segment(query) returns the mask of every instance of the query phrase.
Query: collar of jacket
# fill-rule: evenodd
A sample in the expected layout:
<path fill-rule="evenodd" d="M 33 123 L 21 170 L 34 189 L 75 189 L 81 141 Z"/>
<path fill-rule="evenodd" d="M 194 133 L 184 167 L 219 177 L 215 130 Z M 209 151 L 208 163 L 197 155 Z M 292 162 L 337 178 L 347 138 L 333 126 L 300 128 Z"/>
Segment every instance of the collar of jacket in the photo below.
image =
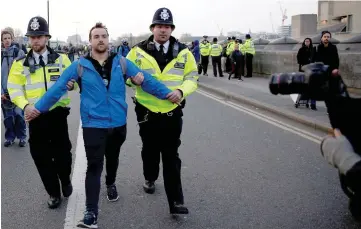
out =
<path fill-rule="evenodd" d="M 48 51 L 48 64 L 55 63 L 55 61 L 60 55 L 53 50 L 53 49 L 48 46 L 46 46 Z M 28 60 L 29 58 L 33 58 L 33 49 L 31 49 L 26 56 L 25 60 L 24 61 L 23 65 L 29 67 L 29 63 Z"/>
<path fill-rule="evenodd" d="M 148 39 L 141 42 L 134 46 L 137 46 L 146 52 L 151 55 L 151 53 L 148 49 L 147 46 L 149 42 L 153 42 L 154 38 L 154 35 L 151 35 Z M 175 37 L 171 36 L 170 35 L 169 42 L 170 40 L 170 45 L 168 49 L 168 50 L 172 50 L 173 48 L 174 43 L 177 42 L 179 45 L 178 53 L 179 53 L 184 49 L 187 47 L 184 44 L 177 41 L 177 39 Z"/>
<path fill-rule="evenodd" d="M 90 60 L 89 60 L 85 57 L 81 56 L 83 57 L 80 57 L 78 61 L 79 61 L 78 63 L 82 66 L 87 68 L 95 72 L 97 72 L 97 71 Z M 112 58 L 113 63 L 112 66 L 112 70 L 118 65 L 114 64 L 114 61 L 119 62 L 119 61 L 122 56 L 120 53 L 117 53 L 113 59 Z"/>

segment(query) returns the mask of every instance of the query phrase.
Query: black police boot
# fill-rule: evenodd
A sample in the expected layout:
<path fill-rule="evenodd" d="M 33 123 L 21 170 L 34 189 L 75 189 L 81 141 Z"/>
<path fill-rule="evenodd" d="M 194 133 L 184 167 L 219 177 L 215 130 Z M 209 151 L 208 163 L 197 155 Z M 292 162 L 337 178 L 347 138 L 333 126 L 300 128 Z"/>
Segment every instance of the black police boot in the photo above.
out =
<path fill-rule="evenodd" d="M 187 207 L 186 207 L 182 204 L 174 202 L 174 204 L 170 206 L 170 214 L 188 214 L 189 212 Z"/>
<path fill-rule="evenodd" d="M 66 185 L 62 185 L 62 192 L 64 197 L 68 197 L 72 194 L 73 190 L 73 187 L 71 183 L 70 183 Z"/>
<path fill-rule="evenodd" d="M 153 194 L 155 191 L 155 185 L 154 181 L 145 181 L 144 185 L 143 183 L 143 188 L 145 192 L 149 194 Z"/>
<path fill-rule="evenodd" d="M 356 221 L 360 221 L 361 223 L 361 198 L 354 197 L 354 198 L 349 199 L 349 209 L 353 217 Z"/>
<path fill-rule="evenodd" d="M 59 197 L 53 197 L 51 195 L 48 201 L 47 200 L 48 206 L 50 209 L 54 209 L 59 207 L 61 203 L 61 198 Z"/>
<path fill-rule="evenodd" d="M 317 110 L 316 105 L 312 104 L 311 105 L 311 109 L 316 111 Z"/>

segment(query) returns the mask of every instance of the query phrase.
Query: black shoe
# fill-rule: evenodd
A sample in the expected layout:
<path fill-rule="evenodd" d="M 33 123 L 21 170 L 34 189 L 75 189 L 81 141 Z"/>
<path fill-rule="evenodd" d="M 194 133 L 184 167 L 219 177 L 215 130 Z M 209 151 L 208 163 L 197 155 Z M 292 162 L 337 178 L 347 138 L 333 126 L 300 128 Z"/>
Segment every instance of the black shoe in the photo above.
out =
<path fill-rule="evenodd" d="M 107 197 L 108 201 L 113 202 L 117 201 L 119 198 L 118 193 L 116 187 L 116 185 L 114 184 L 107 186 Z"/>
<path fill-rule="evenodd" d="M 4 147 L 8 147 L 14 144 L 14 141 L 8 140 L 7 139 L 4 143 Z"/>
<path fill-rule="evenodd" d="M 242 78 L 238 78 L 239 81 L 243 81 L 243 79 Z"/>
<path fill-rule="evenodd" d="M 52 209 L 58 208 L 61 203 L 61 198 L 59 197 L 53 197 L 51 195 L 48 201 L 47 200 L 48 206 L 51 210 Z"/>
<path fill-rule="evenodd" d="M 359 200 L 355 197 L 349 200 L 349 209 L 353 217 L 356 221 L 360 221 L 361 223 L 361 199 Z"/>
<path fill-rule="evenodd" d="M 25 147 L 26 145 L 26 141 L 27 140 L 23 139 L 19 141 L 19 147 Z"/>
<path fill-rule="evenodd" d="M 77 227 L 84 228 L 98 228 L 97 221 L 97 214 L 96 214 L 92 211 L 87 211 L 84 213 L 84 217 L 77 225 Z"/>
<path fill-rule="evenodd" d="M 224 75 L 220 75 L 220 77 L 224 77 Z"/>
<path fill-rule="evenodd" d="M 189 212 L 187 207 L 186 207 L 182 204 L 180 204 L 174 203 L 174 205 L 170 207 L 170 214 L 188 214 Z"/>
<path fill-rule="evenodd" d="M 70 183 L 67 185 L 62 186 L 62 192 L 64 197 L 68 197 L 72 194 L 73 190 L 73 187 L 71 183 Z"/>
<path fill-rule="evenodd" d="M 214 75 L 214 77 L 217 77 L 217 75 Z"/>
<path fill-rule="evenodd" d="M 153 194 L 155 191 L 155 185 L 154 181 L 145 181 L 144 185 L 143 183 L 143 188 L 145 192 L 149 194 Z"/>

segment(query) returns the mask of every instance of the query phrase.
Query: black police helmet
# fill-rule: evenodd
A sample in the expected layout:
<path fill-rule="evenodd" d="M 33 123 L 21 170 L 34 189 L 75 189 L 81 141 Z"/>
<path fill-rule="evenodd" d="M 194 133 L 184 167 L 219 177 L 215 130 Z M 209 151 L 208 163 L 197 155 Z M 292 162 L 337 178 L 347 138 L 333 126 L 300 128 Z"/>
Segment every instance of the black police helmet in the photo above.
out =
<path fill-rule="evenodd" d="M 236 37 L 234 36 L 232 36 L 232 40 L 236 40 Z"/>
<path fill-rule="evenodd" d="M 173 17 L 171 12 L 168 8 L 162 7 L 164 8 L 159 8 L 155 13 L 153 17 L 153 20 L 151 26 L 150 24 L 150 28 L 151 28 L 158 24 L 165 25 L 170 25 L 174 30 L 175 26 L 173 23 Z"/>
<path fill-rule="evenodd" d="M 231 37 L 227 37 L 227 40 L 230 41 L 231 39 Z"/>
<path fill-rule="evenodd" d="M 27 31 L 28 32 L 24 35 L 27 36 L 40 36 L 42 35 L 49 36 L 50 39 L 51 37 L 51 35 L 49 33 L 49 29 L 47 21 L 43 18 L 39 16 L 38 16 L 31 18 L 28 24 Z"/>
<path fill-rule="evenodd" d="M 213 39 L 213 42 L 217 42 L 218 40 L 215 36 Z"/>

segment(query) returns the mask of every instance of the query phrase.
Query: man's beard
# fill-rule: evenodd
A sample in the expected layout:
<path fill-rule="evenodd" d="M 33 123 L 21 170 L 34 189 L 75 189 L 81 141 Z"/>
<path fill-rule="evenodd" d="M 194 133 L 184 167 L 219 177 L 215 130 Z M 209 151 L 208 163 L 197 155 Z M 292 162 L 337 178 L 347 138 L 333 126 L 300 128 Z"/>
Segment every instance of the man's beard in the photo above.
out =
<path fill-rule="evenodd" d="M 102 48 L 99 48 L 97 45 L 94 49 L 95 52 L 101 54 L 107 52 L 107 48 L 106 47 Z"/>
<path fill-rule="evenodd" d="M 44 45 L 40 45 L 36 46 L 35 45 L 33 46 L 32 47 L 33 50 L 38 53 L 39 52 L 40 52 L 46 47 L 45 43 Z"/>

